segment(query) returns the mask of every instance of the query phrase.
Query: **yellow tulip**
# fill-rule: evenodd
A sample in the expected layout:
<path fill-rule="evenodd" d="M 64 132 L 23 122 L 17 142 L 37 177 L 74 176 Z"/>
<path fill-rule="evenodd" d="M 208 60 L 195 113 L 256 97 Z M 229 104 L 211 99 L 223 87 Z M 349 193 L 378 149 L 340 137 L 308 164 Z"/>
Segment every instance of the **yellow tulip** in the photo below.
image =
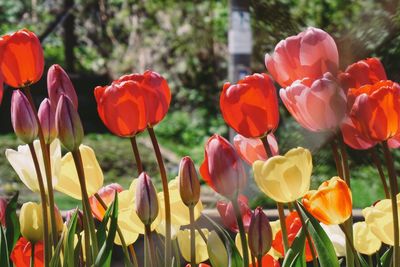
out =
<path fill-rule="evenodd" d="M 243 248 L 241 240 L 240 235 L 241 234 L 237 233 L 235 239 L 235 244 L 241 256 L 243 257 Z M 249 247 L 247 247 L 248 251 L 248 255 L 252 255 L 250 250 Z M 248 237 L 246 233 L 246 238 L 248 244 Z"/>
<path fill-rule="evenodd" d="M 180 251 L 184 259 L 188 262 L 190 262 L 190 232 L 189 228 L 184 230 L 180 230 L 177 234 L 177 239 Z M 207 245 L 197 230 L 195 232 L 195 243 L 196 259 L 195 259 L 197 264 L 207 260 L 209 258 L 208 256 Z M 201 229 L 205 236 L 208 238 L 209 234 L 209 233 L 208 229 Z"/>
<path fill-rule="evenodd" d="M 284 156 L 275 156 L 270 158 L 266 161 L 256 161 L 253 165 L 254 176 L 257 184 L 261 191 L 274 200 L 278 202 L 285 203 L 292 202 L 299 198 L 303 197 L 308 191 L 310 186 L 310 181 L 312 170 L 312 157 L 310 151 L 301 147 L 300 147 L 289 150 Z"/>
<path fill-rule="evenodd" d="M 271 221 L 270 224 L 272 231 L 273 240 L 274 240 L 276 235 L 281 229 L 280 225 L 280 221 L 278 220 L 274 221 Z M 281 253 L 280 253 L 272 247 L 271 248 L 267 254 L 271 255 L 274 259 L 278 259 L 283 257 Z"/>
<path fill-rule="evenodd" d="M 58 182 L 55 189 L 69 196 L 79 200 L 81 199 L 81 190 L 78 176 L 72 154 L 69 152 L 62 158 L 61 163 L 61 167 Z M 94 152 L 90 147 L 82 144 L 79 148 L 82 158 L 88 195 L 89 196 L 94 195 L 103 185 L 103 181 L 104 179 L 103 174 Z"/>
<path fill-rule="evenodd" d="M 23 204 L 20 211 L 20 215 L 19 219 L 20 223 L 20 229 L 22 236 L 31 242 L 34 243 L 43 239 L 43 221 L 41 205 L 33 202 L 28 202 Z"/>
<path fill-rule="evenodd" d="M 379 250 L 381 246 L 381 242 L 375 234 L 369 229 L 368 225 L 364 222 L 358 222 L 354 224 L 353 224 L 354 246 L 356 250 L 360 253 L 368 255 L 371 255 L 375 253 Z"/>
<path fill-rule="evenodd" d="M 228 266 L 229 259 L 228 256 L 227 251 L 223 242 L 215 231 L 211 231 L 211 232 L 208 237 L 207 244 L 207 248 L 211 264 L 215 267 L 223 267 Z"/>

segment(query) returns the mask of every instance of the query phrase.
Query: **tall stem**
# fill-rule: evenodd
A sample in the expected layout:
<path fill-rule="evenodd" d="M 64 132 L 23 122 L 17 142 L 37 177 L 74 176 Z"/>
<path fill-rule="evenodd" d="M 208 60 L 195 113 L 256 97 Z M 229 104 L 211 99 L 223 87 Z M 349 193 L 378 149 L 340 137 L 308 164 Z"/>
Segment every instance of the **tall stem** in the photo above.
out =
<path fill-rule="evenodd" d="M 370 149 L 371 159 L 372 157 L 373 162 L 377 169 L 382 183 L 383 189 L 384 187 L 385 196 L 388 200 L 390 198 L 390 194 L 388 186 L 386 180 L 384 172 L 379 158 L 375 147 Z"/>
<path fill-rule="evenodd" d="M 86 214 L 88 222 L 88 226 L 90 234 L 90 238 L 92 243 L 93 257 L 96 258 L 98 253 L 98 246 L 97 239 L 95 231 L 95 227 L 93 218 L 89 202 L 87 190 L 86 185 L 84 170 L 81 156 L 79 148 L 78 150 L 72 151 L 72 154 L 76 168 L 81 188 L 82 199 L 82 203 L 86 208 Z"/>
<path fill-rule="evenodd" d="M 259 264 L 257 264 L 258 267 L 262 267 L 262 260 L 263 256 L 262 255 L 258 255 L 257 258 L 257 263 Z M 252 265 L 255 266 L 256 266 L 256 265 Z"/>
<path fill-rule="evenodd" d="M 147 241 L 149 254 L 149 266 L 151 267 L 155 267 L 154 262 L 156 260 L 154 244 L 151 234 L 151 228 L 150 224 L 146 224 L 148 225 L 145 225 L 145 237 Z"/>
<path fill-rule="evenodd" d="M 44 263 L 46 267 L 49 266 L 50 256 L 51 250 L 51 246 L 49 238 L 48 214 L 47 211 L 47 200 L 42 176 L 36 153 L 34 147 L 32 143 L 28 144 L 32 158 L 34 164 L 38 182 L 40 193 L 42 210 L 43 224 L 43 228 L 44 238 L 43 236 L 44 244 Z"/>
<path fill-rule="evenodd" d="M 267 135 L 264 136 L 260 138 L 264 146 L 264 148 L 266 152 L 268 158 L 272 157 L 273 155 L 269 145 L 268 138 L 267 140 Z"/>
<path fill-rule="evenodd" d="M 49 155 L 51 154 L 47 150 L 46 144 L 44 138 L 43 132 L 38 116 L 36 107 L 33 100 L 31 92 L 29 87 L 25 87 L 24 92 L 34 112 L 35 118 L 37 122 L 38 126 L 38 132 L 39 138 L 45 170 L 47 186 L 48 190 L 49 205 L 50 213 L 50 219 L 53 245 L 55 249 L 58 242 L 58 238 L 56 225 L 55 214 L 55 207 L 53 187 L 52 180 L 52 175 Z"/>
<path fill-rule="evenodd" d="M 136 136 L 134 136 L 130 138 L 131 144 L 135 159 L 137 167 L 138 173 L 139 176 L 143 171 L 143 166 L 141 160 L 140 154 L 138 148 L 136 138 Z"/>
<path fill-rule="evenodd" d="M 386 160 L 387 167 L 389 178 L 391 198 L 392 212 L 393 216 L 394 238 L 393 266 L 398 266 L 400 263 L 399 231 L 398 210 L 397 202 L 398 186 L 397 181 L 397 177 L 393 160 L 390 150 L 386 140 L 382 144 L 385 158 Z"/>
<path fill-rule="evenodd" d="M 343 168 L 342 164 L 341 163 L 339 152 L 338 152 L 339 150 L 335 140 L 332 140 L 330 144 L 331 144 L 331 147 L 334 158 L 336 169 L 339 177 L 343 179 L 344 179 Z"/>
<path fill-rule="evenodd" d="M 249 261 L 248 248 L 246 235 L 243 223 L 239 205 L 237 199 L 233 200 L 231 200 L 234 210 L 238 226 L 239 230 L 240 237 L 242 246 L 243 260 L 243 265 L 244 267 L 248 267 L 249 265 Z"/>
<path fill-rule="evenodd" d="M 287 231 L 286 224 L 285 220 L 284 207 L 282 203 L 276 202 L 277 206 L 279 218 L 281 230 L 282 232 L 282 237 L 284 246 L 284 250 L 285 254 L 287 252 L 289 248 L 289 244 Z"/>
<path fill-rule="evenodd" d="M 190 242 L 191 260 L 191 266 L 194 267 L 196 266 L 196 256 L 195 249 L 196 251 L 195 244 L 195 227 L 194 222 L 195 224 L 194 213 L 194 206 L 189 206 L 190 227 Z"/>
<path fill-rule="evenodd" d="M 31 245 L 31 252 L 30 263 L 30 267 L 34 267 L 35 251 L 35 243 L 32 242 Z"/>
<path fill-rule="evenodd" d="M 148 132 L 150 136 L 155 153 L 157 160 L 160 172 L 163 190 L 164 197 L 165 211 L 165 219 L 166 223 L 165 238 L 166 239 L 165 246 L 165 266 L 168 267 L 170 266 L 171 258 L 171 220 L 170 201 L 168 183 L 166 171 L 162 157 L 158 142 L 152 127 L 148 127 Z"/>
<path fill-rule="evenodd" d="M 357 255 L 357 252 L 355 248 L 351 239 L 350 234 L 345 224 L 339 224 L 339 226 L 345 235 L 346 240 L 346 244 L 350 244 L 351 249 L 353 254 L 356 255 Z M 360 263 L 359 260 L 356 260 L 356 266 L 359 267 L 360 267 Z"/>
<path fill-rule="evenodd" d="M 84 243 L 85 251 L 86 255 L 86 259 L 85 260 L 86 266 L 91 266 L 92 264 L 92 259 L 91 255 L 92 253 L 90 247 L 90 237 L 89 224 L 88 220 L 87 211 L 86 207 L 85 202 L 82 201 L 82 205 L 83 213 L 84 215 L 82 224 L 83 226 L 84 238 L 85 236 Z"/>

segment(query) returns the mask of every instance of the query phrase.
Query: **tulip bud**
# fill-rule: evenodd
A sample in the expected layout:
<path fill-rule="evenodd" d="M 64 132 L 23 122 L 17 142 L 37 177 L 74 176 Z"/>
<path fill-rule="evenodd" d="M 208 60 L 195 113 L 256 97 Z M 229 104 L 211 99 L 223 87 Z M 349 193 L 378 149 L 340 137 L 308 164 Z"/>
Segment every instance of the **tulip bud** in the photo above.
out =
<path fill-rule="evenodd" d="M 179 175 L 179 190 L 181 198 L 183 202 L 186 206 L 194 206 L 198 203 L 200 196 L 200 185 L 195 167 L 193 162 L 191 158 L 187 156 L 182 159 L 180 164 Z"/>
<path fill-rule="evenodd" d="M 270 249 L 272 245 L 272 229 L 268 219 L 261 207 L 257 207 L 253 215 L 252 216 L 249 228 L 248 236 L 249 246 L 251 252 L 255 257 L 262 256 L 267 253 Z"/>
<path fill-rule="evenodd" d="M 146 225 L 150 225 L 154 221 L 157 216 L 159 211 L 158 204 L 158 200 L 156 191 L 150 177 L 143 171 L 138 178 L 136 190 L 136 212 L 141 221 Z"/>
<path fill-rule="evenodd" d="M 82 124 L 79 115 L 72 102 L 66 95 L 62 95 L 59 100 L 56 111 L 56 128 L 58 132 L 58 136 L 62 144 L 70 151 L 74 151 L 78 149 L 82 141 L 84 134 Z"/>
<path fill-rule="evenodd" d="M 76 229 L 76 233 L 79 233 L 83 231 L 83 212 L 81 210 L 77 209 L 74 209 L 66 211 L 66 219 L 65 223 L 68 225 L 70 221 L 75 213 L 76 212 L 78 212 L 77 222 Z"/>
<path fill-rule="evenodd" d="M 19 219 L 20 223 L 20 229 L 22 236 L 29 240 L 30 242 L 35 243 L 38 241 L 43 239 L 43 223 L 42 210 L 40 204 L 35 203 L 31 202 L 28 202 L 23 204 L 20 211 L 20 215 Z"/>
<path fill-rule="evenodd" d="M 62 216 L 60 212 L 60 211 L 57 206 L 54 206 L 55 215 L 55 219 L 56 227 L 58 234 L 61 234 L 64 228 L 64 224 Z M 49 226 L 51 222 L 49 220 Z M 49 211 L 48 214 L 50 214 Z"/>
<path fill-rule="evenodd" d="M 56 106 L 61 96 L 64 95 L 68 96 L 76 110 L 78 107 L 78 98 L 75 91 L 74 87 L 68 75 L 58 64 L 54 64 L 49 68 L 47 78 L 48 93 L 50 100 L 52 104 Z"/>
<path fill-rule="evenodd" d="M 207 243 L 207 247 L 210 263 L 211 261 L 212 266 L 217 267 L 229 266 L 228 262 L 229 262 L 228 254 L 223 242 L 215 231 L 211 231 L 211 232 L 208 237 Z"/>
<path fill-rule="evenodd" d="M 42 101 L 42 102 L 39 107 L 38 114 L 38 116 L 43 133 L 45 142 L 46 144 L 50 144 L 57 136 L 57 131 L 55 125 L 55 117 L 54 110 L 52 110 L 52 106 L 50 100 L 47 98 Z"/>
<path fill-rule="evenodd" d="M 5 198 L 1 197 L 0 198 L 0 227 L 3 226 L 5 226 L 6 215 L 7 201 Z"/>
<path fill-rule="evenodd" d="M 28 144 L 33 142 L 33 140 L 37 137 L 39 128 L 34 112 L 28 100 L 24 94 L 19 90 L 14 90 L 11 101 L 11 119 L 14 130 L 16 134 L 23 142 Z"/>

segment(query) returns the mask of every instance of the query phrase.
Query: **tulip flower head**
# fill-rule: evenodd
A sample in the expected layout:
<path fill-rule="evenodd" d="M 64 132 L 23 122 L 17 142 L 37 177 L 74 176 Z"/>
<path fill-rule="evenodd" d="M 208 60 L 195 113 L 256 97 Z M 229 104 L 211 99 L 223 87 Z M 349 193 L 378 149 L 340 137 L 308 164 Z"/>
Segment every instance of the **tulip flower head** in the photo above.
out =
<path fill-rule="evenodd" d="M 20 90 L 13 91 L 11 102 L 11 119 L 12 125 L 16 134 L 23 142 L 27 144 L 32 143 L 34 139 L 38 136 L 39 126 L 37 121 L 33 110 L 27 98 Z"/>
<path fill-rule="evenodd" d="M 55 124 L 55 113 L 53 109 L 52 111 L 52 106 L 49 99 L 47 98 L 42 101 L 42 102 L 39 107 L 38 114 L 39 121 L 42 128 L 44 139 L 46 144 L 50 144 L 57 136 L 57 132 Z"/>
<path fill-rule="evenodd" d="M 257 207 L 252 216 L 248 232 L 248 236 L 249 246 L 252 255 L 256 257 L 265 255 L 270 249 L 272 245 L 272 230 L 268 218 L 263 211 L 261 207 Z"/>
<path fill-rule="evenodd" d="M 309 191 L 312 168 L 312 157 L 310 151 L 301 147 L 300 147 L 289 150 L 284 156 L 275 156 L 265 161 L 256 161 L 253 165 L 253 170 L 256 183 L 262 192 L 277 202 L 286 203 L 292 202 L 304 196 Z"/>
<path fill-rule="evenodd" d="M 136 204 L 135 208 L 137 214 L 145 226 L 146 225 L 150 225 L 156 218 L 159 212 L 157 193 L 151 180 L 150 176 L 146 175 L 148 174 L 144 172 L 139 175 L 137 183 L 136 194 Z"/>
<path fill-rule="evenodd" d="M 291 85 L 294 81 L 303 79 L 307 77 L 313 81 L 322 77 L 324 73 L 329 72 L 335 75 L 338 69 L 339 56 L 335 42 L 329 34 L 320 29 L 311 27 L 297 35 L 289 37 L 279 42 L 276 46 L 272 55 L 266 54 L 265 59 L 265 64 L 269 72 L 276 81 L 284 88 Z"/>
<path fill-rule="evenodd" d="M 184 157 L 181 161 L 179 171 L 179 189 L 182 200 L 186 206 L 194 206 L 198 203 L 200 196 L 200 185 L 195 167 L 193 162 L 190 157 Z"/>
<path fill-rule="evenodd" d="M 179 247 L 181 253 L 183 258 L 188 262 L 190 262 L 191 257 L 190 256 L 190 232 L 189 228 L 184 230 L 180 230 L 177 235 L 177 239 Z M 195 232 L 195 242 L 196 256 L 195 260 L 196 264 L 198 264 L 202 262 L 207 260 L 209 257 L 207 249 L 207 244 L 200 235 L 200 234 L 197 229 Z M 206 237 L 207 239 L 209 235 L 209 233 L 208 229 L 204 228 L 200 229 Z"/>
<path fill-rule="evenodd" d="M 44 61 L 43 50 L 39 40 L 34 33 L 26 29 L 21 29 L 12 34 L 0 37 L 0 71 L 4 79 L 4 82 L 12 87 L 17 88 L 25 87 L 37 82 L 42 77 L 44 66 Z"/>
<path fill-rule="evenodd" d="M 16 243 L 11 253 L 10 258 L 13 263 L 16 267 L 23 267 L 30 266 L 31 256 L 31 249 L 32 243 L 27 240 L 26 238 L 22 237 L 20 237 Z M 43 242 L 39 241 L 35 243 L 34 256 L 34 266 L 37 267 L 44 266 L 44 249 Z"/>
<path fill-rule="evenodd" d="M 49 98 L 51 103 L 55 106 L 57 105 L 59 100 L 62 95 L 66 95 L 71 101 L 73 105 L 77 110 L 78 106 L 78 98 L 75 91 L 74 87 L 68 75 L 60 65 L 54 64 L 49 68 L 47 76 L 47 85 Z"/>
<path fill-rule="evenodd" d="M 239 232 L 239 231 L 232 202 L 230 201 L 228 202 L 220 200 L 217 203 L 217 210 L 225 227 L 233 232 Z M 249 227 L 252 215 L 252 212 L 249 206 L 247 197 L 243 195 L 238 195 L 238 201 L 239 207 L 242 219 L 246 233 Z"/>
<path fill-rule="evenodd" d="M 253 137 L 251 138 L 261 137 L 270 132 L 275 131 L 278 126 L 279 120 L 279 113 L 276 89 L 270 77 L 265 74 L 254 74 L 244 78 L 234 85 L 225 82 L 220 98 L 220 106 L 223 117 L 227 124 L 240 134 L 246 137 Z"/>
<path fill-rule="evenodd" d="M 342 257 L 346 256 L 346 238 L 344 232 L 340 229 L 339 225 L 328 225 L 321 223 L 320 224 L 321 226 L 331 241 L 334 247 L 335 252 L 338 257 Z"/>
<path fill-rule="evenodd" d="M 378 238 L 370 229 L 368 225 L 364 222 L 358 222 L 354 224 L 353 225 L 354 247 L 360 253 L 368 255 L 372 255 L 377 252 L 380 248 L 382 243 L 381 242 Z"/>
<path fill-rule="evenodd" d="M 41 206 L 38 204 L 31 202 L 27 202 L 22 205 L 19 218 L 21 235 L 32 243 L 36 243 L 38 241 L 43 240 L 43 220 Z"/>
<path fill-rule="evenodd" d="M 123 187 L 117 183 L 113 183 L 103 187 L 97 192 L 98 194 L 106 205 L 109 206 L 114 200 L 115 192 L 119 192 L 118 193 L 123 191 Z M 101 204 L 94 195 L 89 198 L 92 214 L 99 220 L 102 221 L 103 218 L 106 211 Z"/>
<path fill-rule="evenodd" d="M 239 155 L 247 164 L 251 165 L 257 160 L 267 160 L 267 155 L 264 146 L 262 142 L 259 138 L 247 138 L 239 134 L 234 137 L 234 146 L 236 150 Z M 266 136 L 273 155 L 278 155 L 278 145 L 275 136 L 271 133 Z"/>
<path fill-rule="evenodd" d="M 345 181 L 338 177 L 334 177 L 327 181 L 323 182 L 317 190 L 311 190 L 304 196 L 302 201 L 305 208 L 317 219 L 321 222 L 328 225 L 335 224 L 340 224 L 346 221 L 351 216 L 352 210 L 352 195 L 350 190 Z"/>
<path fill-rule="evenodd" d="M 209 138 L 205 146 L 205 157 L 200 169 L 200 173 L 207 184 L 215 191 L 231 200 L 235 200 L 240 192 L 246 185 L 247 179 L 243 164 L 232 145 L 224 138 L 216 134 Z"/>

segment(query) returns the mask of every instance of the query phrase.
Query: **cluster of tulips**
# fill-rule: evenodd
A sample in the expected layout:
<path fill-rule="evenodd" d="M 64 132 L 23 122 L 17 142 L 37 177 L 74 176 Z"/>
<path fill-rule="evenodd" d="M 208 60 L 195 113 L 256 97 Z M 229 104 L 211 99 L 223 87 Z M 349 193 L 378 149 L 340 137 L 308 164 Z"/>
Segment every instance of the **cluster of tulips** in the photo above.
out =
<path fill-rule="evenodd" d="M 371 58 L 354 63 L 343 71 L 339 70 L 337 47 L 332 37 L 321 29 L 309 28 L 299 34 L 280 41 L 272 55 L 266 54 L 265 63 L 268 71 L 281 88 L 279 94 L 284 105 L 299 124 L 309 131 L 328 133 L 338 175 L 322 183 L 317 190 L 309 190 L 313 165 L 311 151 L 298 146 L 280 156 L 274 133 L 279 123 L 278 95 L 272 79 L 266 74 L 254 74 L 243 78 L 235 84 L 225 83 L 220 96 L 220 109 L 225 122 L 237 132 L 232 144 L 222 136 L 215 134 L 205 144 L 204 160 L 198 171 L 207 185 L 226 199 L 216 202 L 223 226 L 202 213 L 198 172 L 189 156 L 181 160 L 178 176 L 169 182 L 154 128 L 168 113 L 171 95 L 167 81 L 155 71 L 124 75 L 109 85 L 95 87 L 94 93 L 100 118 L 112 133 L 130 141 L 137 169 L 128 190 L 117 184 L 103 185 L 103 174 L 93 149 L 83 144 L 84 131 L 78 112 L 78 99 L 73 85 L 66 72 L 58 65 L 50 66 L 47 76 L 48 98 L 44 99 L 37 110 L 29 87 L 41 79 L 44 67 L 43 50 L 36 35 L 25 29 L 0 37 L 0 93 L 2 97 L 4 83 L 14 88 L 11 101 L 11 119 L 15 133 L 23 143 L 17 150 L 7 149 L 6 157 L 24 184 L 31 190 L 40 194 L 40 203 L 29 202 L 23 204 L 17 217 L 17 195 L 8 200 L 0 199 L 0 266 L 110 266 L 114 244 L 122 247 L 124 265 L 129 266 L 180 266 L 183 261 L 188 266 L 285 266 L 338 266 L 345 261 L 347 266 L 400 266 L 398 185 L 391 150 L 400 146 L 400 85 L 389 80 L 379 59 Z M 365 220 L 353 224 L 351 183 L 346 146 L 369 152 L 378 171 L 386 197 L 363 210 Z M 242 191 L 248 184 L 245 164 L 251 165 L 255 182 L 263 193 L 276 202 L 279 220 L 270 222 L 261 206 L 252 211 Z M 150 135 L 159 168 L 163 192 L 157 192 L 151 178 L 143 168 L 136 136 L 145 131 Z M 82 202 L 81 209 L 68 210 L 64 219 L 54 202 L 54 189 Z M 144 255 L 137 255 L 133 245 L 141 235 L 144 241 Z M 382 149 L 386 164 L 387 178 L 380 162 L 378 144 Z M 213 229 L 201 228 L 197 221 L 202 215 Z M 67 153 L 62 156 L 61 143 Z"/>

